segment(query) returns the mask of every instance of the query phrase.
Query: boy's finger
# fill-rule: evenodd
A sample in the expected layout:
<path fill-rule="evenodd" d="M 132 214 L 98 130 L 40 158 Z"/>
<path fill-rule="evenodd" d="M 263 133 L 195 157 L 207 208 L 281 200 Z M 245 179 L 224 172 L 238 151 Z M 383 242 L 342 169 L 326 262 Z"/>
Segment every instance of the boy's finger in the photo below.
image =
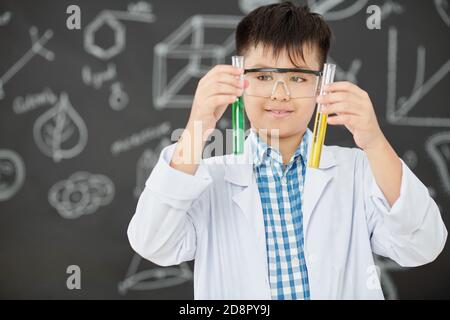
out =
<path fill-rule="evenodd" d="M 335 114 L 333 113 L 340 114 L 350 114 L 357 115 L 359 114 L 357 109 L 355 109 L 353 105 L 346 103 L 333 103 L 335 104 L 326 105 L 322 107 L 321 112 L 325 113 L 326 114 Z"/>
<path fill-rule="evenodd" d="M 215 81 L 217 82 L 231 85 L 236 87 L 237 88 L 242 88 L 242 81 L 237 77 L 228 73 L 220 73 L 210 79 L 213 81 Z"/>
<path fill-rule="evenodd" d="M 229 73 L 233 75 L 238 75 L 243 74 L 244 70 L 245 69 L 239 68 L 237 68 L 231 65 L 217 65 L 212 69 L 213 73 L 223 72 L 228 73 Z"/>
<path fill-rule="evenodd" d="M 325 95 L 320 95 L 316 98 L 317 102 L 323 104 L 327 104 L 345 101 L 347 100 L 347 101 L 355 97 L 353 93 L 346 92 L 342 91 L 338 91 L 330 93 L 329 93 Z"/>
<path fill-rule="evenodd" d="M 338 81 L 330 84 L 328 84 L 324 86 L 324 90 L 327 92 L 346 91 L 352 92 L 359 95 L 362 90 L 359 87 L 352 83 L 348 81 Z"/>
<path fill-rule="evenodd" d="M 222 83 L 218 82 L 214 82 L 208 87 L 209 93 L 208 97 L 209 96 L 218 95 L 228 94 L 229 95 L 234 95 L 239 96 L 243 94 L 243 88 L 238 88 L 229 84 Z"/>
<path fill-rule="evenodd" d="M 207 99 L 215 106 L 223 106 L 231 104 L 236 101 L 237 97 L 236 95 L 215 95 L 208 98 Z"/>

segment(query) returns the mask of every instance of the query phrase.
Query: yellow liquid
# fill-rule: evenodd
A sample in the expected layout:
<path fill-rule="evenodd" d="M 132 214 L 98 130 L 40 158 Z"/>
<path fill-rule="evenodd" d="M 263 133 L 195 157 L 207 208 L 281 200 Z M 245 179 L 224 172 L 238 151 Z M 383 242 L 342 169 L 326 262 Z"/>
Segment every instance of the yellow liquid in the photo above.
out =
<path fill-rule="evenodd" d="M 323 114 L 322 112 L 316 112 L 313 134 L 313 141 L 311 149 L 308 163 L 308 167 L 315 168 L 319 168 L 322 148 L 324 143 L 325 139 L 327 124 L 327 114 Z"/>

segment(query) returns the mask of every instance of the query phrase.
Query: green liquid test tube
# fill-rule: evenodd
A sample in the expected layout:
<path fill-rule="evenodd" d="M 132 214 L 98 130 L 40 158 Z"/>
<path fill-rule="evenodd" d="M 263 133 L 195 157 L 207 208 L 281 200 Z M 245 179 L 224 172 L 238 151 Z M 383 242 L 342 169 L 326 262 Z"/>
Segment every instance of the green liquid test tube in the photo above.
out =
<path fill-rule="evenodd" d="M 244 118 L 244 106 L 243 97 L 241 96 L 236 99 L 236 100 L 232 105 L 232 112 L 233 134 L 233 154 L 242 154 L 244 150 L 244 136 L 245 130 L 244 125 L 245 127 Z"/>
<path fill-rule="evenodd" d="M 233 140 L 233 154 L 244 154 L 245 128 L 244 114 L 245 115 L 244 109 L 244 105 L 243 96 L 239 96 L 236 100 L 232 105 L 232 118 Z M 232 66 L 239 68 L 244 68 L 244 56 L 232 56 Z M 241 80 L 243 83 L 243 75 L 241 75 Z"/>

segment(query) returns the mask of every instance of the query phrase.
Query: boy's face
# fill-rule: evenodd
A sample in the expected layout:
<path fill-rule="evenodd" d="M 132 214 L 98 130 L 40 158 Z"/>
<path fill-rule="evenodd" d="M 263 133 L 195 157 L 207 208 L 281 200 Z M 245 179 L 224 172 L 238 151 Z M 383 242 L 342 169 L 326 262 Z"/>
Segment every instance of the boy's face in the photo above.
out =
<path fill-rule="evenodd" d="M 276 88 L 272 93 L 272 97 L 267 98 L 244 95 L 245 110 L 252 128 L 257 130 L 262 129 L 266 129 L 269 137 L 272 130 L 279 129 L 278 134 L 280 139 L 301 134 L 305 131 L 315 109 L 315 97 L 293 99 L 289 97 L 283 85 L 277 83 Z M 299 68 L 292 64 L 286 51 L 281 52 L 277 60 L 272 55 L 270 49 L 263 53 L 263 47 L 259 44 L 256 48 L 251 47 L 245 55 L 245 68 Z M 321 69 L 316 46 L 304 46 L 303 53 L 305 61 L 296 61 L 297 65 L 304 69 L 317 70 Z M 283 115 L 276 115 L 268 109 L 287 110 L 292 111 Z"/>

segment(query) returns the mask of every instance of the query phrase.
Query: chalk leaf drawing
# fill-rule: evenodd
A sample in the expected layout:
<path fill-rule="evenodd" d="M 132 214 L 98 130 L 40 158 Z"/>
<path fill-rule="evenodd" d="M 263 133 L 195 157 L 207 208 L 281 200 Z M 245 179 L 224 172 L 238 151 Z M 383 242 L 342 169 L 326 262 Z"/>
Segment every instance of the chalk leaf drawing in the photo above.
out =
<path fill-rule="evenodd" d="M 70 103 L 67 93 L 62 92 L 57 103 L 50 109 L 41 115 L 35 122 L 33 131 L 35 141 L 39 149 L 46 155 L 52 158 L 55 162 L 59 162 L 63 159 L 73 158 L 82 152 L 87 143 L 87 128 L 83 120 Z"/>

